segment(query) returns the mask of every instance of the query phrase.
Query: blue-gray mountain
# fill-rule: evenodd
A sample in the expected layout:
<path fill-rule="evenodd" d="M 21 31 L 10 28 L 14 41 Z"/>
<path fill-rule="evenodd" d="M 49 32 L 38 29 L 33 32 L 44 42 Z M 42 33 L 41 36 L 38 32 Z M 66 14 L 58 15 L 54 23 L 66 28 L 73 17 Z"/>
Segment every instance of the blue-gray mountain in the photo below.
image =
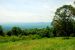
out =
<path fill-rule="evenodd" d="M 2 24 L 2 26 L 5 31 L 10 30 L 11 30 L 11 28 L 15 26 L 16 27 L 20 27 L 22 29 L 26 29 L 39 28 L 46 28 L 47 26 L 51 26 L 51 22 L 42 22 L 38 23 L 12 23 L 0 24 L 1 26 Z"/>

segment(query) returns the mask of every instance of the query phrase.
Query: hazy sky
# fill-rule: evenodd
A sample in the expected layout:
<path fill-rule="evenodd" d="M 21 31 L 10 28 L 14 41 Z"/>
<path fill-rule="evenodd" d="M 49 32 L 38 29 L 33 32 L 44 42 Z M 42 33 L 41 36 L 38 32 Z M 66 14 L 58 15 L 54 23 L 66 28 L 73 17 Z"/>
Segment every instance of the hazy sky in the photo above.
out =
<path fill-rule="evenodd" d="M 74 0 L 0 0 L 0 23 L 14 22 L 48 22 L 52 21 L 55 10 L 59 7 L 66 4 L 73 4 Z"/>

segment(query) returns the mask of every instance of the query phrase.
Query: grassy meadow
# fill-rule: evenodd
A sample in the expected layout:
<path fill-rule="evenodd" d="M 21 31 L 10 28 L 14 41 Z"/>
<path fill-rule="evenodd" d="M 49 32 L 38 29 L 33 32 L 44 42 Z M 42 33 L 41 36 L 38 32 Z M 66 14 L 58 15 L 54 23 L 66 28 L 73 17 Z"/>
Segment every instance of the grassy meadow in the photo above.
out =
<path fill-rule="evenodd" d="M 7 42 L 0 42 L 0 50 L 75 50 L 75 37 L 71 37 L 70 39 L 64 39 L 61 37 L 56 37 L 54 38 L 45 38 L 32 40 L 23 40 L 12 42 L 13 41 Z"/>

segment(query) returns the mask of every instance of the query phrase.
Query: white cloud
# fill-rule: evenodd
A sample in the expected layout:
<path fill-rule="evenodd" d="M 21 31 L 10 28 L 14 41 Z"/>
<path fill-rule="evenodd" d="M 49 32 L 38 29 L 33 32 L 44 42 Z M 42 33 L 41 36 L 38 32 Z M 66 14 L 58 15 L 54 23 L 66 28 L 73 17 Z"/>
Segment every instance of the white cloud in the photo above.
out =
<path fill-rule="evenodd" d="M 44 12 L 41 12 L 39 11 L 35 13 L 31 12 L 20 11 L 16 11 L 12 10 L 14 11 L 10 10 L 9 10 L 3 7 L 0 7 L 0 22 L 49 22 L 51 18 L 50 18 L 48 14 L 46 15 L 45 11 L 46 13 L 47 11 L 40 10 L 42 11 Z M 40 12 L 40 13 L 39 14 L 39 12 Z"/>
<path fill-rule="evenodd" d="M 73 6 L 72 1 L 70 3 L 70 0 L 68 0 L 65 2 L 63 2 L 59 4 L 59 2 L 57 5 L 55 0 L 54 0 L 52 4 L 50 1 L 52 0 L 37 0 L 39 1 L 31 0 L 33 1 L 29 0 L 7 0 L 9 1 L 1 0 L 3 1 L 1 5 L 0 3 L 0 22 L 48 22 L 52 21 L 55 10 L 59 7 L 64 4 L 72 4 Z M 63 0 L 64 1 L 66 0 Z M 5 2 L 4 3 L 4 1 L 5 1 Z M 61 0 L 60 0 L 60 1 L 61 1 Z"/>

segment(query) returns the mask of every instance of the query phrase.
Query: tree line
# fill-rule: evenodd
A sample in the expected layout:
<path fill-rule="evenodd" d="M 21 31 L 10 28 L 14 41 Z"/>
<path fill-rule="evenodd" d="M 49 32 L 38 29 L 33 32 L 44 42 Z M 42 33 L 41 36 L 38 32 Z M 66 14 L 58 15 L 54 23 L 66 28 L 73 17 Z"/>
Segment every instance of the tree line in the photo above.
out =
<path fill-rule="evenodd" d="M 29 29 L 25 29 L 23 30 L 19 27 L 14 27 L 10 30 L 4 33 L 2 26 L 0 26 L 0 36 L 7 36 L 5 35 L 10 36 L 26 36 L 33 35 L 37 35 L 42 38 L 45 37 L 52 37 L 53 36 L 52 33 L 52 29 L 49 27 L 48 26 L 45 28 L 37 29 L 39 28 Z"/>

